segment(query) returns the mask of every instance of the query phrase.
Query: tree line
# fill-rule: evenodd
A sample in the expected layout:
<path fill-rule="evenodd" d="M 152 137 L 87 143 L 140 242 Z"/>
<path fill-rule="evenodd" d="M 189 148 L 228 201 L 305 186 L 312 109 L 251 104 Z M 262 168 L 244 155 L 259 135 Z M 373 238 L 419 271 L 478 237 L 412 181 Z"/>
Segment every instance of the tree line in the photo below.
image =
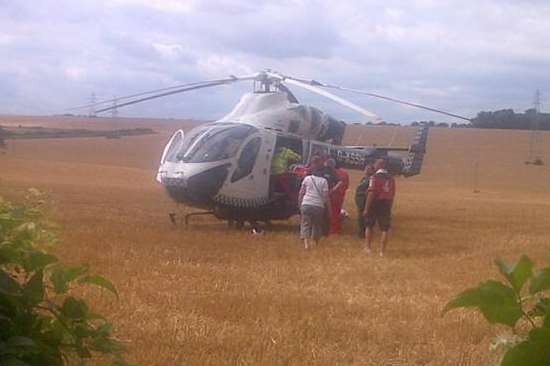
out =
<path fill-rule="evenodd" d="M 511 129 L 530 129 L 538 125 L 539 130 L 550 130 L 550 113 L 539 113 L 534 109 L 529 109 L 522 113 L 517 113 L 512 109 L 505 109 L 492 112 L 491 111 L 487 112 L 483 111 L 478 113 L 476 117 L 471 122 L 472 126 L 476 128 L 488 128 Z"/>
<path fill-rule="evenodd" d="M 534 109 L 529 109 L 522 113 L 517 113 L 512 109 L 504 109 L 495 111 L 482 111 L 478 113 L 476 117 L 472 119 L 470 123 L 449 123 L 430 121 L 415 121 L 411 123 L 412 127 L 426 125 L 432 127 L 470 128 L 484 128 L 528 130 L 537 127 L 541 130 L 550 130 L 550 113 L 539 113 Z"/>

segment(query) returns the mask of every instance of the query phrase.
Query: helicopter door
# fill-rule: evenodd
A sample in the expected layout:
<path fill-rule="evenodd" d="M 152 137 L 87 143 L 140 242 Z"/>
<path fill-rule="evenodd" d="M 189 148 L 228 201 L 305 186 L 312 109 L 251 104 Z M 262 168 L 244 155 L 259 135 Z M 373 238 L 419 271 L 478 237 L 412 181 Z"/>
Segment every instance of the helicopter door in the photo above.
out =
<path fill-rule="evenodd" d="M 273 136 L 256 133 L 248 137 L 241 146 L 236 159 L 230 169 L 229 175 L 220 192 L 220 194 L 233 201 L 239 205 L 245 207 L 253 207 L 268 202 L 269 194 L 270 165 L 275 143 Z"/>
<path fill-rule="evenodd" d="M 312 141 L 310 146 L 309 155 L 307 162 L 310 163 L 313 156 L 318 156 L 322 158 L 326 158 L 330 157 L 330 146 L 329 144 Z"/>

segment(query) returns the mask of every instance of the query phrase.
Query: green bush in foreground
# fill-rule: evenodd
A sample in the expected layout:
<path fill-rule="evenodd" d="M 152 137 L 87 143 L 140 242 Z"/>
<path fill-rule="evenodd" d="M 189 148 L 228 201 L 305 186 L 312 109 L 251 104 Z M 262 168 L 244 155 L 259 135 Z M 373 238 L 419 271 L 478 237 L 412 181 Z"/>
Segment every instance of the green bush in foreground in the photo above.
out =
<path fill-rule="evenodd" d="M 90 309 L 85 300 L 70 293 L 75 287 L 91 284 L 107 290 L 118 296 L 114 286 L 104 277 L 91 274 L 86 266 L 66 267 L 53 255 L 47 253 L 46 249 L 55 243 L 56 239 L 52 232 L 51 227 L 43 218 L 40 210 L 39 191 L 29 190 L 32 199 L 28 203 L 21 205 L 13 205 L 0 198 L 0 365 L 12 366 L 39 365 L 64 365 L 72 360 L 78 360 L 82 362 L 96 354 L 107 355 L 115 365 L 127 365 L 121 355 L 123 345 L 112 337 L 112 325 L 104 318 Z"/>
<path fill-rule="evenodd" d="M 470 307 L 477 308 L 492 325 L 496 323 L 506 325 L 512 329 L 514 335 L 497 337 L 496 344 L 504 344 L 506 351 L 501 362 L 501 366 L 550 366 L 550 300 L 543 292 L 550 289 L 550 267 L 535 271 L 533 267 L 533 262 L 526 256 L 522 256 L 515 265 L 511 265 L 500 259 L 496 259 L 496 264 L 507 283 L 491 280 L 480 283 L 478 287 L 467 289 L 447 304 L 443 311 L 444 314 L 452 309 Z M 520 333 L 518 329 L 522 329 L 526 331 Z"/>

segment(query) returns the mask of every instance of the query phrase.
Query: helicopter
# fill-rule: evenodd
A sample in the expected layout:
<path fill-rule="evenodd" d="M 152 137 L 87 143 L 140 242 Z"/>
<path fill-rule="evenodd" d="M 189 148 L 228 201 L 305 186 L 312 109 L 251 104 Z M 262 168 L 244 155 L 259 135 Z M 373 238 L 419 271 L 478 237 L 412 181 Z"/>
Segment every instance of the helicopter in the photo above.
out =
<path fill-rule="evenodd" d="M 462 119 L 468 118 L 429 107 L 359 90 L 293 77 L 268 69 L 254 74 L 192 83 L 135 94 L 116 99 L 116 104 L 95 110 L 99 113 L 165 96 L 206 88 L 246 81 L 253 82 L 253 91 L 243 95 L 237 105 L 228 114 L 216 121 L 199 125 L 187 132 L 179 129 L 171 136 L 162 153 L 156 179 L 176 203 L 204 210 L 185 215 L 185 224 L 194 215 L 210 215 L 241 227 L 248 221 L 255 228 L 258 222 L 269 223 L 273 220 L 286 220 L 300 211 L 297 202 L 286 195 L 274 192 L 270 179 L 271 163 L 275 152 L 284 147 L 292 150 L 301 157 L 300 165 L 305 166 L 316 156 L 332 157 L 341 166 L 351 169 L 363 169 L 366 163 L 383 157 L 391 174 L 408 177 L 420 174 L 428 137 L 428 126 L 420 126 L 411 145 L 407 147 L 357 146 L 341 146 L 346 124 L 313 106 L 301 104 L 287 85 L 299 87 L 329 99 L 368 118 L 370 122 L 377 123 L 382 121 L 377 115 L 326 90 L 331 89 L 352 92 L 424 109 Z M 176 224 L 175 213 L 170 213 L 170 219 Z"/>

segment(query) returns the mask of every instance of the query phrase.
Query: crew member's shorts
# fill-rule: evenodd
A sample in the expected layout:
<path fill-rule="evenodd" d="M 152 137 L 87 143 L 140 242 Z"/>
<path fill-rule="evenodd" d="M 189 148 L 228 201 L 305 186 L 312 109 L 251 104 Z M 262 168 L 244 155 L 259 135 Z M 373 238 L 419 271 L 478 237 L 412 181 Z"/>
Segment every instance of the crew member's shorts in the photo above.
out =
<path fill-rule="evenodd" d="M 387 200 L 375 200 L 372 204 L 367 216 L 365 218 L 365 225 L 371 229 L 377 222 L 381 231 L 388 231 L 391 226 L 391 201 Z"/>
<path fill-rule="evenodd" d="M 322 237 L 324 233 L 325 217 L 325 208 L 306 204 L 301 206 L 301 218 L 300 233 L 301 239 L 311 239 L 318 240 Z"/>

